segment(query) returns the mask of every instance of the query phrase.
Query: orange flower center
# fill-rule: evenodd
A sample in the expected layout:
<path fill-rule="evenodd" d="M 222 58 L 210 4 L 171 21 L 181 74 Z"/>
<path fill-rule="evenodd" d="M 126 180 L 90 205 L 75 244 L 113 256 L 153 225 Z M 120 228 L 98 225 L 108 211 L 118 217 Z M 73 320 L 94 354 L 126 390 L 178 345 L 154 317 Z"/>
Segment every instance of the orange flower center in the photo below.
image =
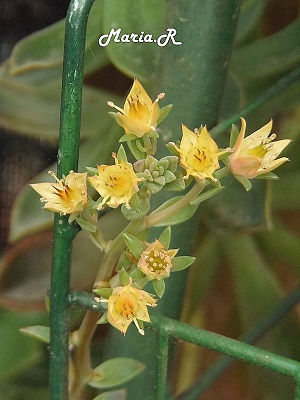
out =
<path fill-rule="evenodd" d="M 135 318 L 135 310 L 137 306 L 136 302 L 133 297 L 129 294 L 125 296 L 120 295 L 118 300 L 116 301 L 115 306 L 115 311 L 123 318 L 128 319 L 126 320 L 131 320 Z"/>

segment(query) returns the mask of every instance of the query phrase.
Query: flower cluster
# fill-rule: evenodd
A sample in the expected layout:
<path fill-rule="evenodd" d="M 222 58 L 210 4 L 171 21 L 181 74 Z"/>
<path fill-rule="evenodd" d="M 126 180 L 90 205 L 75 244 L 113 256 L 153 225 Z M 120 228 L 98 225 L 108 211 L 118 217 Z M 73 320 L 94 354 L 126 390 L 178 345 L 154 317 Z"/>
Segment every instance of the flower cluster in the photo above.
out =
<path fill-rule="evenodd" d="M 220 180 L 227 174 L 232 174 L 248 191 L 251 187 L 250 179 L 258 178 L 273 179 L 277 177 L 272 171 L 289 159 L 285 157 L 277 158 L 290 142 L 289 139 L 274 141 L 276 135 L 271 133 L 272 121 L 245 138 L 246 122 L 242 117 L 240 131 L 233 125 L 231 136 L 230 145 L 227 149 L 220 149 L 204 125 L 193 131 L 182 124 L 182 140 L 176 143 L 169 143 L 168 148 L 172 154 L 159 159 L 155 158 L 158 137 L 157 126 L 168 114 L 172 107 L 170 104 L 160 109 L 159 102 L 165 96 L 161 92 L 153 102 L 139 81 L 135 79 L 122 109 L 111 102 L 107 104 L 116 109 L 111 115 L 125 131 L 119 142 L 127 144 L 128 150 L 135 159 L 134 163 L 129 162 L 125 149 L 121 143 L 117 154 L 113 153 L 114 165 L 100 164 L 96 167 L 87 167 L 87 172 L 81 173 L 70 171 L 68 175 L 58 178 L 50 171 L 55 183 L 37 183 L 30 186 L 40 194 L 45 209 L 65 215 L 69 215 L 69 223 L 77 223 L 98 247 L 105 252 L 103 276 L 107 277 L 106 282 L 96 282 L 94 291 L 107 306 L 107 311 L 98 322 L 108 322 L 125 334 L 132 321 L 142 335 L 144 322 L 150 322 L 148 307 L 154 307 L 157 301 L 153 296 L 162 297 L 165 290 L 165 281 L 172 273 L 183 269 L 192 264 L 195 258 L 187 256 L 177 256 L 179 249 L 169 249 L 171 234 L 170 226 L 190 218 L 196 210 L 199 204 L 222 189 Z M 139 222 L 135 225 L 135 231 L 121 232 L 114 241 L 108 241 L 100 230 L 97 220 L 99 210 L 119 207 L 126 219 Z M 174 197 L 159 205 L 157 209 L 151 209 L 150 204 L 151 197 L 161 190 L 182 191 L 190 187 L 183 195 Z M 143 240 L 146 230 L 152 226 L 167 226 L 160 236 L 150 244 Z M 155 294 L 153 295 L 142 289 L 150 281 Z M 93 190 L 92 194 L 88 195 L 88 183 Z M 205 189 L 209 185 L 213 185 L 213 189 Z M 113 266 L 110 260 L 115 260 Z"/>

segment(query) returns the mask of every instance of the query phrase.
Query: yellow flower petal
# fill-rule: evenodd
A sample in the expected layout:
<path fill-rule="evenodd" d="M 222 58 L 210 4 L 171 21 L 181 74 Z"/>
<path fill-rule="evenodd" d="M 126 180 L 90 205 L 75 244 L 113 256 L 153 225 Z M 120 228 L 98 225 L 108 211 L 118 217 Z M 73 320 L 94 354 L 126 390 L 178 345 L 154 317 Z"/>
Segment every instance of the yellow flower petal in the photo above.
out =
<path fill-rule="evenodd" d="M 116 208 L 121 204 L 125 204 L 128 208 L 131 197 L 138 191 L 138 181 L 141 181 L 134 172 L 131 164 L 123 160 L 119 162 L 115 157 L 115 165 L 107 166 L 109 165 L 102 165 L 98 166 L 98 175 L 87 178 L 89 182 L 100 195 L 104 198 L 97 209 L 101 209 L 105 203 L 112 208 Z"/>
<path fill-rule="evenodd" d="M 209 178 L 215 180 L 212 174 L 219 168 L 218 156 L 222 153 L 218 151 L 218 147 L 207 131 L 206 127 L 202 128 L 200 133 L 193 132 L 183 125 L 182 126 L 182 138 L 179 149 L 176 145 L 175 147 L 180 154 L 180 164 L 185 169 L 187 174 L 186 177 L 193 176 L 197 179 L 204 179 Z"/>
<path fill-rule="evenodd" d="M 45 203 L 44 208 L 52 211 L 61 213 L 61 215 L 78 213 L 83 210 L 87 202 L 87 192 L 86 181 L 87 173 L 76 173 L 71 170 L 65 179 L 58 179 L 53 172 L 49 171 L 50 174 L 56 179 L 56 183 L 45 183 L 31 184 L 30 186 L 38 193 L 42 196 L 41 201 Z"/>
<path fill-rule="evenodd" d="M 124 106 L 124 110 L 116 106 L 111 102 L 107 102 L 110 106 L 115 108 L 119 111 L 117 114 L 117 123 L 124 128 L 126 134 L 132 134 L 138 137 L 142 137 L 148 132 L 155 130 L 157 125 L 160 114 L 160 110 L 158 104 L 158 100 L 162 98 L 165 94 L 161 93 L 153 103 L 138 79 L 134 79 L 133 85 L 127 97 Z"/>
<path fill-rule="evenodd" d="M 277 159 L 279 155 L 290 142 L 291 141 L 287 139 L 274 142 L 276 135 L 274 134 L 270 134 L 272 127 L 272 120 L 261 128 L 245 138 L 246 122 L 242 117 L 241 119 L 242 126 L 238 137 L 233 149 L 233 154 L 229 156 L 229 167 L 231 172 L 235 175 L 243 176 L 248 179 L 251 179 L 263 174 L 270 172 L 288 160 L 288 158 L 284 157 Z"/>
<path fill-rule="evenodd" d="M 134 322 L 139 332 L 143 335 L 144 331 L 139 326 L 138 320 L 148 322 L 150 322 L 150 319 L 147 306 L 156 307 L 156 300 L 151 297 L 149 293 L 140 289 L 135 288 L 130 284 L 128 285 L 114 288 L 112 294 L 108 300 L 108 311 L 107 316 L 108 322 L 124 334 L 125 334 L 130 324 Z"/>

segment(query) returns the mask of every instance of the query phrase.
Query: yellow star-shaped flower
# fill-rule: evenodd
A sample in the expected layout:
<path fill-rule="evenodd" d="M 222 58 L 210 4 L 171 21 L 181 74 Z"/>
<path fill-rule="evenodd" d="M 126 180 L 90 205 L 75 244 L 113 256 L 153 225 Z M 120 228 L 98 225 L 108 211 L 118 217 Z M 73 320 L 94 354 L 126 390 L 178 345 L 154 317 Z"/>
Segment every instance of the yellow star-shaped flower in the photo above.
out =
<path fill-rule="evenodd" d="M 123 160 L 119 162 L 115 156 L 115 165 L 102 165 L 98 166 L 98 174 L 88 178 L 88 180 L 92 187 L 100 194 L 103 199 L 97 209 L 101 209 L 105 203 L 112 208 L 117 208 L 119 205 L 124 204 L 129 208 L 129 202 L 132 197 L 138 190 L 138 183 L 141 179 L 136 175 L 131 164 Z"/>
<path fill-rule="evenodd" d="M 165 250 L 162 244 L 156 239 L 142 254 L 136 267 L 144 273 L 148 280 L 160 280 L 169 277 L 172 266 L 172 258 L 178 253 L 178 249 Z"/>
<path fill-rule="evenodd" d="M 186 177 L 187 179 L 190 175 L 197 179 L 202 180 L 208 178 L 215 180 L 213 174 L 219 167 L 218 157 L 224 152 L 219 152 L 218 146 L 209 134 L 206 127 L 204 126 L 199 133 L 191 131 L 184 125 L 182 125 L 182 139 L 179 148 L 175 145 L 176 150 L 180 153 L 180 164 L 186 171 Z"/>
<path fill-rule="evenodd" d="M 153 103 L 152 101 L 143 87 L 137 79 L 134 79 L 133 85 L 127 97 L 124 106 L 124 110 L 114 104 L 113 102 L 109 101 L 108 105 L 118 110 L 116 114 L 118 124 L 124 128 L 126 134 L 131 134 L 137 137 L 142 137 L 147 133 L 151 131 L 155 131 L 160 114 L 160 109 L 158 103 L 159 99 L 164 98 L 164 93 L 159 94 L 156 100 Z"/>
<path fill-rule="evenodd" d="M 251 179 L 263 174 L 270 172 L 288 160 L 288 158 L 284 157 L 277 159 L 279 155 L 290 142 L 289 139 L 280 140 L 276 142 L 272 141 L 276 138 L 275 134 L 270 135 L 272 127 L 272 120 L 261 128 L 245 138 L 246 122 L 243 118 L 241 118 L 242 126 L 236 142 L 233 148 L 233 153 L 229 157 L 229 168 L 232 174 Z"/>
<path fill-rule="evenodd" d="M 42 196 L 41 201 L 45 203 L 43 208 L 51 211 L 58 212 L 63 215 L 81 212 L 84 208 L 87 202 L 87 190 L 86 181 L 87 173 L 76 173 L 72 171 L 63 179 L 58 179 L 52 171 L 48 173 L 55 178 L 56 182 L 54 183 L 46 182 L 48 183 L 39 183 L 30 185 L 34 190 Z"/>
<path fill-rule="evenodd" d="M 127 285 L 114 288 L 112 293 L 108 300 L 108 307 L 107 318 L 108 322 L 124 334 L 125 334 L 130 324 L 134 322 L 140 334 L 144 335 L 144 331 L 139 324 L 139 320 L 141 321 L 150 322 L 150 319 L 147 306 L 156 307 L 156 301 L 148 292 L 136 288 L 129 284 Z"/>

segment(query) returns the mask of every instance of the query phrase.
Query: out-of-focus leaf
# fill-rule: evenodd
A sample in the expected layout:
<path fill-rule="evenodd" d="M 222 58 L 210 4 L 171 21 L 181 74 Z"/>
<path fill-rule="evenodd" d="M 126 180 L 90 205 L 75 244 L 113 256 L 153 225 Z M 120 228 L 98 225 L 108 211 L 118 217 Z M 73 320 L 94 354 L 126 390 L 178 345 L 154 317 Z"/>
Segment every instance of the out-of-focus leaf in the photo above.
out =
<path fill-rule="evenodd" d="M 123 34 L 129 34 L 134 33 L 140 35 L 142 31 L 146 34 L 152 34 L 155 40 L 159 35 L 167 33 L 164 30 L 164 22 L 166 10 L 166 0 L 139 0 L 135 1 L 127 0 L 104 0 L 104 13 L 103 30 L 107 35 L 113 29 L 121 28 L 120 39 Z M 158 52 L 159 48 L 156 43 L 136 43 L 132 42 L 128 43 L 121 42 L 115 43 L 112 38 L 111 42 L 105 47 L 108 55 L 113 64 L 120 70 L 131 77 L 136 77 L 142 80 L 148 80 L 153 74 L 157 61 Z"/>
<path fill-rule="evenodd" d="M 53 224 L 53 213 L 43 209 L 38 195 L 34 192 L 30 186 L 26 186 L 17 197 L 12 209 L 10 231 L 10 241 L 16 241 L 26 236 L 48 228 Z M 106 162 L 110 154 L 120 135 L 119 133 L 121 128 L 117 127 L 112 130 L 107 130 L 108 134 L 104 131 L 99 133 L 99 137 L 95 137 L 83 143 L 80 148 L 79 171 L 85 172 L 85 166 L 93 166 L 97 164 L 101 164 Z M 48 170 L 56 171 L 56 165 L 52 165 L 45 170 L 34 179 L 35 183 L 51 181 L 52 178 L 48 175 Z"/>
<path fill-rule="evenodd" d="M 11 312 L 2 310 L 1 312 L 0 341 L 2 344 L 1 348 L 0 367 L 0 371 L 1 381 L 21 373 L 36 363 L 41 358 L 41 344 L 24 336 L 19 332 L 19 328 L 29 323 L 36 323 L 42 317 L 37 314 L 28 314 Z"/>
<path fill-rule="evenodd" d="M 197 245 L 195 254 L 196 258 L 195 262 L 190 266 L 189 275 L 187 286 L 187 292 L 190 295 L 184 300 L 183 317 L 184 321 L 188 322 L 203 299 L 209 291 L 214 278 L 222 260 L 221 258 L 220 245 L 216 235 L 208 234 L 203 241 Z"/>
<path fill-rule="evenodd" d="M 240 236 L 223 237 L 223 248 L 231 269 L 237 297 L 237 304 L 243 329 L 248 329 L 261 317 L 268 311 L 270 311 L 279 301 L 281 297 L 281 292 L 276 278 L 272 271 L 267 268 L 261 255 L 252 238 L 247 235 L 238 235 Z"/>
<path fill-rule="evenodd" d="M 5 128 L 12 131 L 56 143 L 58 138 L 60 107 L 60 98 L 61 84 L 57 82 L 50 85 L 32 86 L 11 80 L 0 78 L 0 101 L 1 105 L 0 114 L 0 125 Z M 81 132 L 82 138 L 94 135 L 100 130 L 106 131 L 111 125 L 111 119 L 108 114 L 106 101 L 111 99 L 117 102 L 119 99 L 115 96 L 103 91 L 97 90 L 84 86 L 83 93 L 83 102 Z"/>
<path fill-rule="evenodd" d="M 226 187 L 216 196 L 212 197 L 203 203 L 201 210 L 204 211 L 200 214 L 209 227 L 218 232 L 245 231 L 254 230 L 262 227 L 264 223 L 265 191 L 266 191 L 264 182 L 255 180 L 251 181 L 253 184 L 253 188 L 248 193 L 231 175 L 222 179 L 222 183 Z"/>
<path fill-rule="evenodd" d="M 17 385 L 17 383 L 13 383 L 9 382 L 10 383 L 1 383 L 0 398 L 2 400 L 41 400 L 39 399 L 48 400 L 49 398 L 49 387 L 36 388 L 28 387 L 24 387 L 24 385 Z"/>
<path fill-rule="evenodd" d="M 126 390 L 124 389 L 120 389 L 122 390 L 118 390 L 106 392 L 99 395 L 92 400 L 125 400 L 126 398 Z"/>
<path fill-rule="evenodd" d="M 52 257 L 52 235 L 49 231 L 22 240 L 12 247 L 3 257 L 0 264 L 0 306 L 17 310 L 40 309 L 45 309 L 45 297 L 50 286 L 50 273 Z M 102 255 L 100 251 L 88 238 L 84 232 L 79 232 L 73 242 L 72 263 L 72 271 L 71 282 L 72 288 L 80 290 L 90 290 L 94 282 L 95 277 L 101 263 Z M 99 220 L 99 224 L 105 233 L 108 239 L 114 238 L 125 226 L 127 222 L 123 217 L 119 211 L 114 211 L 105 215 Z"/>
<path fill-rule="evenodd" d="M 27 336 L 31 337 L 39 341 L 41 341 L 45 343 L 50 343 L 50 328 L 47 326 L 37 325 L 33 325 L 35 326 L 28 326 L 20 328 L 19 331 Z"/>
<path fill-rule="evenodd" d="M 283 224 L 277 223 L 276 224 L 273 229 L 269 231 L 260 233 L 258 234 L 258 238 L 262 248 L 272 262 L 277 260 L 281 260 L 285 264 L 289 265 L 293 269 L 300 282 L 300 238 L 291 231 L 289 231 Z"/>
<path fill-rule="evenodd" d="M 261 18 L 266 4 L 266 0 L 244 0 L 241 5 L 238 23 L 235 41 L 237 45 L 246 39 L 253 31 L 257 26 L 258 23 Z"/>
<path fill-rule="evenodd" d="M 105 361 L 93 370 L 93 373 L 88 381 L 88 384 L 93 387 L 101 389 L 115 386 L 120 385 L 127 382 L 143 371 L 145 369 L 145 365 L 139 361 L 130 358 L 121 357 L 115 358 Z"/>
<path fill-rule="evenodd" d="M 39 85 L 50 82 L 48 80 L 60 80 L 62 67 L 63 55 L 63 46 L 65 26 L 65 18 L 52 25 L 30 35 L 19 41 L 14 48 L 2 71 L 4 75 Z M 86 42 L 85 61 L 85 74 L 93 71 L 108 63 L 108 59 L 106 55 L 105 50 L 98 45 L 98 38 L 102 30 L 102 1 L 95 1 L 90 14 L 87 26 Z"/>
<path fill-rule="evenodd" d="M 300 19 L 293 22 L 283 29 L 270 36 L 264 38 L 253 42 L 240 48 L 233 53 L 231 64 L 231 68 L 235 75 L 237 75 L 242 82 L 257 81 L 258 79 L 271 77 L 279 73 L 283 73 L 292 69 L 299 65 L 300 59 L 299 45 L 300 37 Z"/>
<path fill-rule="evenodd" d="M 273 186 L 273 194 L 274 204 L 276 208 L 281 209 L 299 210 L 300 206 L 300 171 L 294 171 L 283 177 Z"/>

